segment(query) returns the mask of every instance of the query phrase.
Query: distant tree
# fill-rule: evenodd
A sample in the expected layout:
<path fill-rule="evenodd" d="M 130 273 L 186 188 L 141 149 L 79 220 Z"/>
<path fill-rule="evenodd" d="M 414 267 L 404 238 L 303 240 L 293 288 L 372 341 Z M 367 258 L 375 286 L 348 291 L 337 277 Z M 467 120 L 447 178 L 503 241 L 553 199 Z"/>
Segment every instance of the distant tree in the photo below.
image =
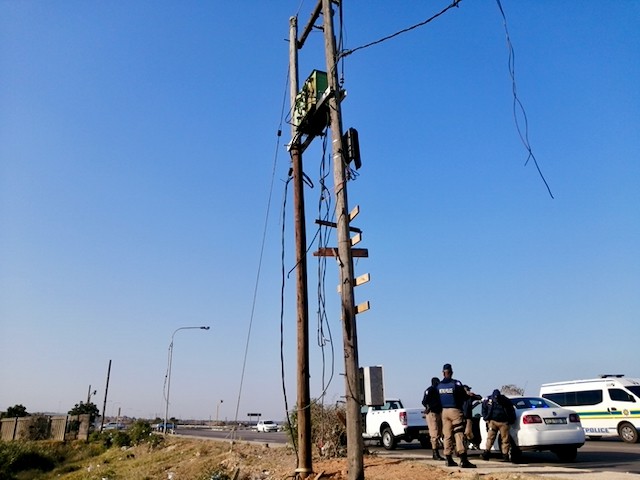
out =
<path fill-rule="evenodd" d="M 500 388 L 500 392 L 505 395 L 521 396 L 525 394 L 524 393 L 525 389 L 512 384 L 508 384 L 510 385 L 504 385 Z"/>
<path fill-rule="evenodd" d="M 30 417 L 28 428 L 28 440 L 44 440 L 49 438 L 50 428 L 50 420 L 47 416 L 41 415 L 35 415 Z"/>
<path fill-rule="evenodd" d="M 68 413 L 70 415 L 74 415 L 89 414 L 91 423 L 93 423 L 95 419 L 99 414 L 99 410 L 97 406 L 92 402 L 86 403 L 81 402 L 75 405 Z"/>
<path fill-rule="evenodd" d="M 8 418 L 23 417 L 30 416 L 26 409 L 26 407 L 21 404 L 17 404 L 11 407 L 8 407 L 7 411 L 1 414 L 0 413 L 0 418 Z"/>

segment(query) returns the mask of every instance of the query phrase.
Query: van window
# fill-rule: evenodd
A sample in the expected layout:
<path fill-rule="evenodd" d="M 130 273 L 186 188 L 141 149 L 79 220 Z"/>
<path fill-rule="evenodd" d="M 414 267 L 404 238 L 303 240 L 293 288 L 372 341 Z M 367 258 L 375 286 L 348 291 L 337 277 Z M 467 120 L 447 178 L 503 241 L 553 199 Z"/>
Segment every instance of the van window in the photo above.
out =
<path fill-rule="evenodd" d="M 578 406 L 595 405 L 601 403 L 603 399 L 603 395 L 602 390 L 587 390 L 587 391 L 552 393 L 547 393 L 542 396 L 562 406 Z"/>
<path fill-rule="evenodd" d="M 625 402 L 635 402 L 635 400 L 629 393 L 622 389 L 617 389 L 613 388 L 608 390 L 611 400 Z"/>
<path fill-rule="evenodd" d="M 638 397 L 640 397 L 640 386 L 636 385 L 632 386 L 626 386 L 626 389 L 630 391 Z"/>

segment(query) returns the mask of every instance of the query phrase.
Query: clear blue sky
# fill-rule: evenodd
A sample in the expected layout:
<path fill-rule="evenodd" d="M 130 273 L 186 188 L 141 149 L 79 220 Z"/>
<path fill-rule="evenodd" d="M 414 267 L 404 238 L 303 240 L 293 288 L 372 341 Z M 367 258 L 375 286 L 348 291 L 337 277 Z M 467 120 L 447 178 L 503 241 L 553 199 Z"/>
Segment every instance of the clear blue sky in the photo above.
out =
<path fill-rule="evenodd" d="M 171 334 L 181 326 L 211 325 L 211 331 L 185 330 L 175 335 L 170 415 L 195 418 L 231 418 L 255 412 L 280 420 L 284 415 L 280 360 L 281 211 L 288 168 L 289 126 L 280 119 L 287 88 L 288 19 L 299 11 L 300 24 L 305 25 L 316 2 L 94 1 L 0 1 L 0 410 L 21 402 L 30 411 L 65 411 L 86 397 L 89 384 L 98 391 L 93 400 L 102 408 L 108 362 L 113 361 L 107 413 L 144 417 L 164 413 L 163 385 Z M 516 384 L 536 395 L 541 383 L 616 373 L 640 377 L 640 2 L 585 0 L 503 1 L 514 49 L 517 91 L 528 116 L 530 144 L 556 199 L 550 198 L 515 129 L 504 27 L 496 1 L 464 1 L 430 24 L 345 58 L 343 126 L 358 128 L 364 166 L 349 187 L 350 206 L 361 205 L 357 222 L 371 257 L 356 262 L 356 275 L 371 273 L 372 282 L 356 290 L 356 302 L 371 301 L 372 310 L 358 317 L 360 364 L 384 366 L 386 393 L 417 407 L 428 380 L 450 361 L 457 377 L 483 395 L 504 384 Z M 442 1 L 364 2 L 344 1 L 344 47 L 352 49 L 422 21 L 448 5 Z M 336 358 L 326 401 L 333 404 L 343 393 L 343 365 L 335 263 L 327 263 L 327 312 Z M 285 286 L 284 352 L 288 405 L 295 405 L 295 277 L 292 273 Z M 312 397 L 322 391 L 322 352 L 316 344 L 316 259 L 309 255 Z M 305 153 L 305 170 L 315 187 L 306 189 L 308 238 L 314 237 L 322 143 L 318 138 Z M 301 81 L 315 68 L 325 70 L 321 33 L 316 31 L 300 54 Z M 294 268 L 292 198 L 289 190 L 285 224 L 285 270 Z M 266 219 L 266 237 L 253 318 L 251 314 Z M 246 342 L 249 346 L 241 397 L 240 386 Z"/>

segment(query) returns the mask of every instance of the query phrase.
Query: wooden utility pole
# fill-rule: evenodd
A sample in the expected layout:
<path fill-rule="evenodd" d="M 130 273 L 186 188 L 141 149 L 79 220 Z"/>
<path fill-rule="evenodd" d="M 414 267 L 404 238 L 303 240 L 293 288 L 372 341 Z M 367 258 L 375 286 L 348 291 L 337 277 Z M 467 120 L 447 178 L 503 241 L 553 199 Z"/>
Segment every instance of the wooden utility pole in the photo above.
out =
<path fill-rule="evenodd" d="M 306 227 L 305 218 L 304 189 L 301 146 L 296 124 L 294 120 L 291 127 L 292 141 L 290 145 L 294 191 L 294 218 L 295 232 L 297 295 L 297 326 L 298 340 L 297 355 L 298 359 L 297 380 L 297 417 L 298 439 L 298 465 L 296 471 L 303 480 L 312 473 L 310 394 L 309 371 L 309 324 L 308 307 Z M 289 65 L 290 71 L 290 100 L 293 113 L 298 91 L 298 62 L 297 17 L 290 17 L 289 49 L 290 55 Z"/>
<path fill-rule="evenodd" d="M 103 406 L 102 415 L 101 421 L 100 432 L 102 432 L 104 426 L 104 422 L 106 414 L 106 410 L 108 394 L 109 385 L 110 377 L 110 372 L 111 368 L 112 360 L 109 360 L 106 380 L 105 391 Z"/>
<path fill-rule="evenodd" d="M 330 125 L 332 137 L 332 149 L 337 227 L 338 251 L 338 262 L 342 309 L 343 342 L 345 366 L 345 386 L 348 480 L 364 480 L 362 427 L 360 416 L 360 396 L 359 367 L 356 322 L 356 310 L 354 298 L 354 273 L 348 204 L 346 182 L 346 173 L 347 161 L 344 152 L 342 134 L 342 122 L 340 100 L 340 88 L 337 69 L 337 58 L 331 0 L 322 0 L 323 23 L 328 85 L 332 94 L 329 99 Z"/>
<path fill-rule="evenodd" d="M 350 213 L 348 207 L 346 183 L 348 163 L 352 159 L 359 169 L 359 155 L 353 155 L 353 148 L 357 143 L 357 133 L 348 132 L 347 144 L 351 147 L 348 156 L 343 145 L 341 110 L 340 103 L 342 96 L 337 73 L 337 60 L 332 7 L 332 0 L 317 0 L 317 4 L 298 42 L 296 17 L 290 19 L 290 61 L 292 130 L 292 140 L 290 146 L 294 187 L 298 289 L 298 435 L 300 447 L 297 472 L 304 479 L 312 472 L 311 463 L 308 337 L 308 315 L 305 223 L 304 218 L 303 179 L 301 155 L 310 142 L 327 127 L 331 128 L 334 183 L 336 202 L 336 223 L 315 221 L 325 226 L 336 228 L 338 248 L 320 248 L 314 255 L 336 257 L 339 269 L 339 288 L 341 295 L 341 312 L 345 366 L 345 389 L 348 474 L 349 480 L 364 480 L 362 425 L 360 417 L 360 383 L 356 323 L 356 314 L 368 310 L 368 302 L 356 307 L 354 301 L 354 286 L 368 282 L 368 275 L 354 279 L 353 256 L 367 257 L 369 253 L 364 249 L 351 248 L 360 241 L 361 231 L 350 226 L 350 221 L 357 215 L 358 209 Z M 322 13 L 327 73 L 316 71 L 308 78 L 302 90 L 298 91 L 297 50 L 302 48 L 315 23 Z M 350 232 L 356 232 L 354 239 L 350 238 Z"/>

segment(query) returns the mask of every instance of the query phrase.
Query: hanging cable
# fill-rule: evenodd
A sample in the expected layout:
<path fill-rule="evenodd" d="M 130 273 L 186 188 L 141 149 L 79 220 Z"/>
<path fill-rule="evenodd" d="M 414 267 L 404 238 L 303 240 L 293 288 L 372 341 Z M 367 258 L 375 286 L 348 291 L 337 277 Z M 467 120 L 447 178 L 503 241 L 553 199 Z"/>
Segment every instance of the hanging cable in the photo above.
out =
<path fill-rule="evenodd" d="M 343 4 L 344 3 L 340 2 L 339 7 L 339 29 L 338 52 L 342 51 L 344 44 L 344 27 L 343 8 Z M 339 84 L 341 88 L 344 84 L 344 71 L 345 63 L 344 58 L 340 58 L 341 66 L 341 70 L 339 80 Z"/>
<path fill-rule="evenodd" d="M 352 54 L 360 50 L 379 44 L 396 37 L 402 34 L 418 28 L 424 26 L 445 13 L 449 10 L 457 6 L 461 0 L 454 0 L 451 4 L 431 17 L 419 23 L 377 40 L 353 49 L 342 51 L 338 56 L 338 58 L 342 58 Z"/>
<path fill-rule="evenodd" d="M 280 350 L 281 378 L 286 417 L 290 432 L 294 432 L 289 413 L 288 401 L 285 378 L 284 343 L 284 314 L 285 292 L 286 279 L 285 276 L 285 245 L 286 215 L 286 209 L 288 186 L 292 178 L 290 175 L 285 184 L 281 215 L 281 281 L 280 304 Z M 291 435 L 293 447 L 297 458 L 297 464 L 299 464 L 297 440 L 295 435 Z"/>
<path fill-rule="evenodd" d="M 299 14 L 305 2 L 305 0 L 301 0 L 297 11 L 295 16 L 297 17 Z"/>
<path fill-rule="evenodd" d="M 319 255 L 317 266 L 317 343 L 320 349 L 322 362 L 321 375 L 321 385 L 322 389 L 318 402 L 321 408 L 321 415 L 319 425 L 321 442 L 325 441 L 326 428 L 325 401 L 326 393 L 333 380 L 335 369 L 335 352 L 331 330 L 326 311 L 326 287 L 327 257 Z M 320 222 L 317 234 L 319 251 L 326 249 L 329 243 L 331 229 L 327 226 L 330 222 L 331 208 L 331 193 L 325 184 L 329 175 L 327 171 L 327 136 L 325 134 L 322 147 L 322 155 L 320 163 L 319 182 L 320 189 L 318 203 L 318 218 Z M 329 377 L 327 381 L 327 355 L 326 350 L 328 344 L 330 348 L 330 360 Z"/>
<path fill-rule="evenodd" d="M 318 256 L 318 300 L 317 317 L 318 321 L 317 334 L 317 341 L 322 353 L 322 401 L 324 404 L 324 397 L 333 379 L 335 370 L 335 353 L 330 325 L 327 318 L 326 309 L 326 284 L 325 284 L 327 265 L 326 256 Z M 318 218 L 324 221 L 325 224 L 330 223 L 330 215 L 335 214 L 332 211 L 331 192 L 327 187 L 325 182 L 329 175 L 326 168 L 327 148 L 327 135 L 323 142 L 323 147 L 322 158 L 320 164 L 320 192 L 318 206 Z M 320 225 L 318 239 L 318 247 L 320 251 L 327 248 L 329 244 L 331 230 L 326 226 Z M 329 380 L 326 379 L 327 372 L 325 348 L 328 343 L 331 348 L 330 367 Z"/>
<path fill-rule="evenodd" d="M 496 0 L 499 9 L 502 17 L 506 38 L 507 46 L 509 54 L 508 63 L 509 72 L 512 83 L 513 105 L 513 114 L 516 127 L 519 136 L 524 146 L 528 153 L 527 159 L 525 161 L 525 166 L 528 164 L 529 160 L 533 160 L 535 166 L 551 198 L 554 199 L 552 192 L 541 170 L 537 160 L 532 150 L 528 136 L 528 121 L 525 109 L 517 94 L 515 74 L 515 52 L 510 37 L 508 29 L 506 16 L 500 0 Z M 521 114 L 524 122 L 524 128 L 522 128 L 518 119 L 518 112 Z"/>
<path fill-rule="evenodd" d="M 234 422 L 237 426 L 239 409 L 242 392 L 247 360 L 252 328 L 255 312 L 257 294 L 266 240 L 267 230 L 275 176 L 279 150 L 280 150 L 280 141 L 288 88 L 289 79 L 288 68 L 287 71 L 284 93 L 275 149 L 272 173 L 266 210 L 257 271 L 255 280 L 249 324 L 246 341 L 242 367 L 239 390 L 236 405 Z"/>

